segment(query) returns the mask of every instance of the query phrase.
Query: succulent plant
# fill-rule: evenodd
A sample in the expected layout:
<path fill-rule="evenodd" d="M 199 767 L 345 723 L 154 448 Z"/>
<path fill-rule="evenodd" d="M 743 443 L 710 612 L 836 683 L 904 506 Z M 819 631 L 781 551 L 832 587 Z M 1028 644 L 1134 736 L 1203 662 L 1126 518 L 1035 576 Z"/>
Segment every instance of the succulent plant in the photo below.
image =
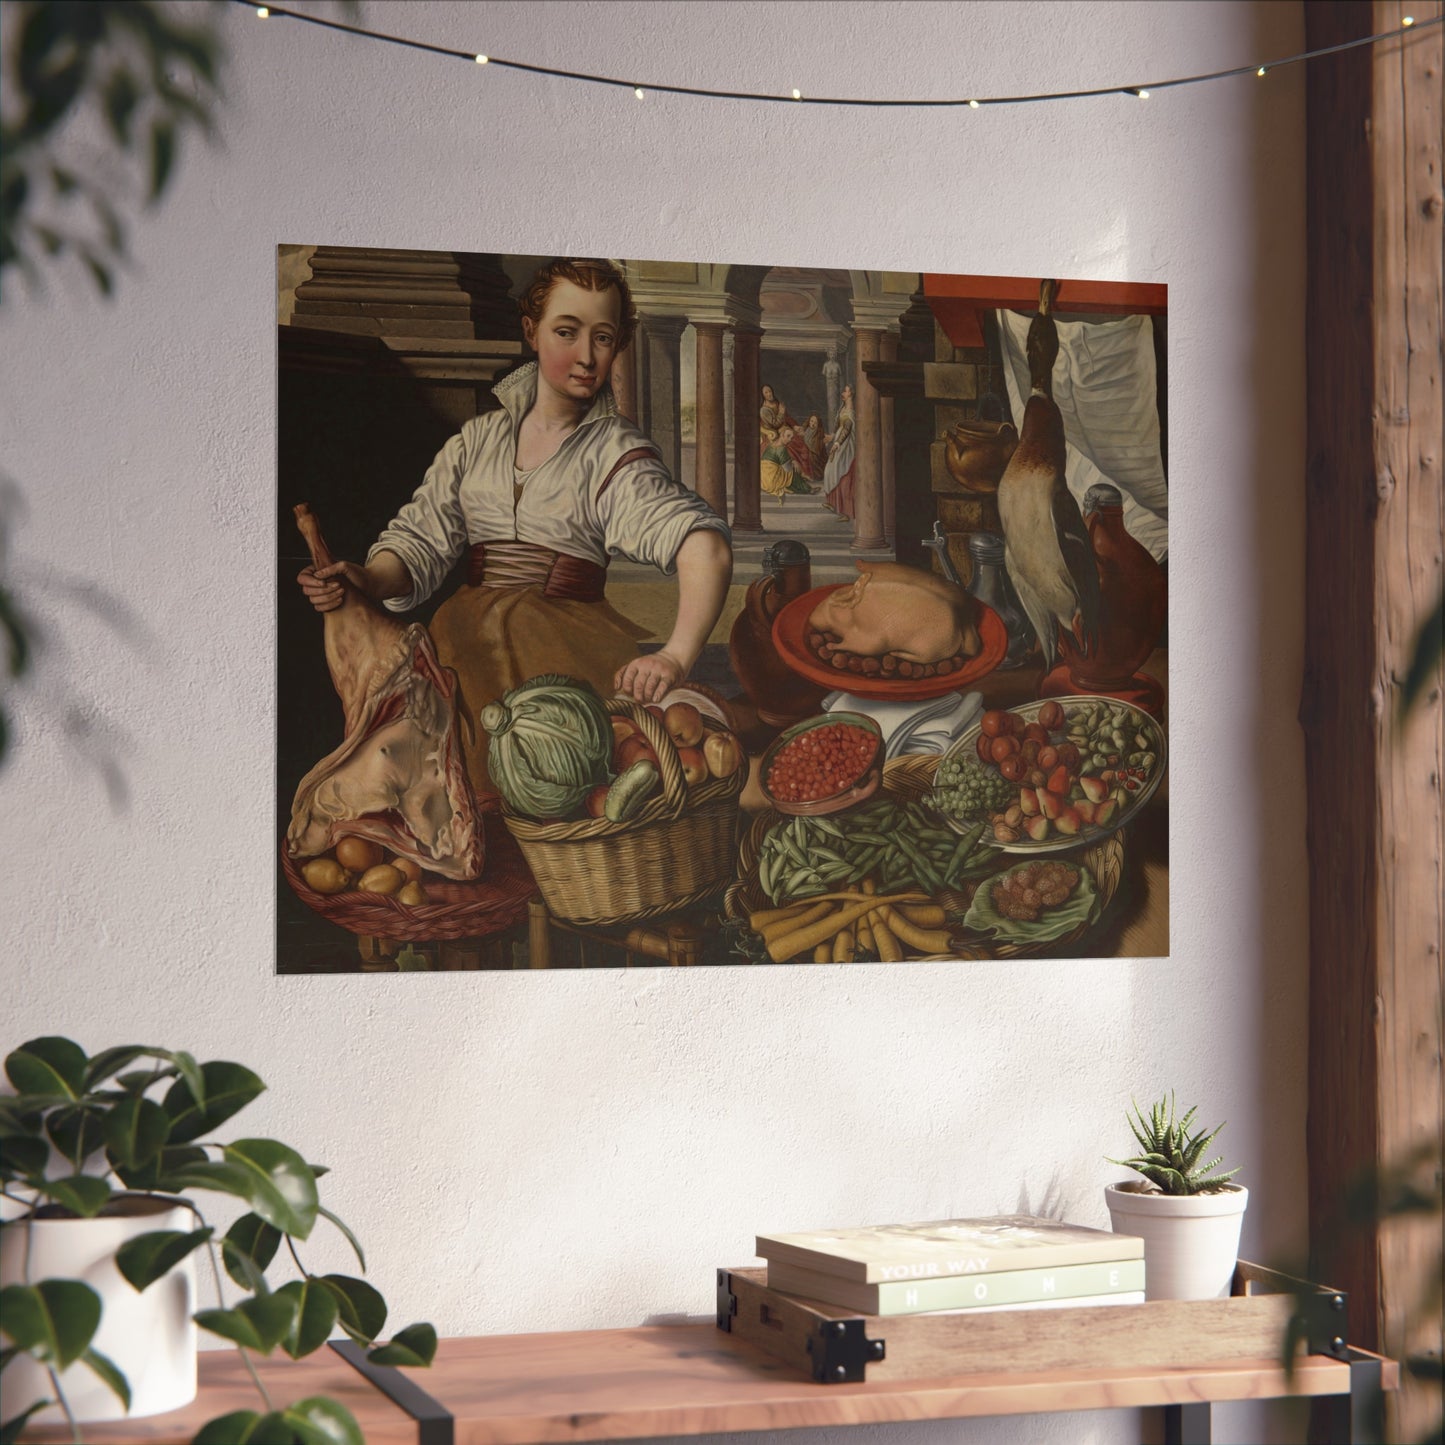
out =
<path fill-rule="evenodd" d="M 1133 1100 L 1133 1116 L 1128 1121 L 1141 1152 L 1129 1159 L 1112 1159 L 1108 1161 L 1133 1169 L 1163 1194 L 1181 1196 L 1217 1192 L 1228 1187 L 1238 1168 L 1222 1173 L 1215 1172 L 1223 1161 L 1220 1155 L 1203 1162 L 1206 1151 L 1223 1128 L 1223 1123 L 1207 1134 L 1199 1130 L 1190 1130 L 1198 1108 L 1193 1106 L 1180 1118 L 1176 1116 L 1175 1096 L 1172 1092 L 1153 1106 L 1147 1120 L 1137 1102 Z"/>

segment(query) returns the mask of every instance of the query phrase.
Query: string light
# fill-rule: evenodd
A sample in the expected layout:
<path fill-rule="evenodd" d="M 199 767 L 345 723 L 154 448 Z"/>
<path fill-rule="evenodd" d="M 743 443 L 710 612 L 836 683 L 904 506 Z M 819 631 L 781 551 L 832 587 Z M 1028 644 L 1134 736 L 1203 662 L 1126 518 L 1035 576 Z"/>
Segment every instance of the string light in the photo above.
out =
<path fill-rule="evenodd" d="M 1012 105 L 1128 94 L 1145 101 L 1153 91 L 1204 83 L 1252 73 L 1259 77 L 1281 66 L 1291 65 L 1399 37 L 1410 28 L 1428 29 L 1445 23 L 1445 14 L 1418 21 L 1412 16 L 1403 16 L 1399 28 L 1265 62 L 1137 85 L 1117 85 L 1080 90 L 967 98 L 913 99 L 895 98 L 803 96 L 799 89 L 793 89 L 790 98 L 776 93 L 723 90 L 684 85 L 650 84 L 651 91 L 702 98 L 863 108 L 978 108 L 982 105 Z M 543 76 L 631 90 L 639 101 L 646 97 L 642 85 L 617 77 L 500 58 L 399 36 L 276 6 L 254 6 L 253 0 L 231 0 L 251 7 L 259 18 L 280 17 L 382 43 Z"/>

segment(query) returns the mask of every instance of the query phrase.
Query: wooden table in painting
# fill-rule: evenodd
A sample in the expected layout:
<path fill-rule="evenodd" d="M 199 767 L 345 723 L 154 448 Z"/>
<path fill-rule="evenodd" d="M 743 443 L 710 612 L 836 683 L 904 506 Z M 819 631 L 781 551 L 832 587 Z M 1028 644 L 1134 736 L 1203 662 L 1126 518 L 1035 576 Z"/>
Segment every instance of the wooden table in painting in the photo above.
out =
<path fill-rule="evenodd" d="M 442 1340 L 431 1370 L 375 1372 L 401 1381 L 403 1405 L 395 1404 L 335 1354 L 324 1352 L 300 1362 L 260 1361 L 261 1374 L 278 1405 L 322 1392 L 339 1399 L 356 1415 L 370 1445 L 522 1445 L 526 1442 L 591 1441 L 940 1419 L 1164 1406 L 1167 1439 L 1198 1443 L 1210 1439 L 1209 1403 L 1298 1396 L 1338 1396 L 1343 1407 L 1330 1439 L 1344 1442 L 1370 1439 L 1360 1409 L 1351 1410 L 1352 1373 L 1375 1372 L 1386 1390 L 1397 1387 L 1398 1368 L 1376 1356 L 1353 1351 L 1354 1364 L 1309 1355 L 1287 1383 L 1276 1360 L 1255 1357 L 1191 1366 L 1186 1353 L 1171 1367 L 1025 1368 L 851 1384 L 818 1384 L 775 1358 L 708 1323 Z M 232 1410 L 256 1407 L 255 1394 L 233 1352 L 203 1355 L 200 1396 L 182 1410 L 135 1421 L 86 1426 L 85 1437 L 96 1445 L 183 1445 L 205 1420 Z M 63 1429 L 28 1430 L 23 1439 L 50 1444 L 69 1438 Z"/>

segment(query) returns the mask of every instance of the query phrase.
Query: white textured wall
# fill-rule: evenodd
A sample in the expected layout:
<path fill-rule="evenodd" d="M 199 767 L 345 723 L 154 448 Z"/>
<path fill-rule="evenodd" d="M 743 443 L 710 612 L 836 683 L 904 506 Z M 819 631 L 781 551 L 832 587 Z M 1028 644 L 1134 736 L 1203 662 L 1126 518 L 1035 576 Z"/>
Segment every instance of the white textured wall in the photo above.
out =
<path fill-rule="evenodd" d="M 1295 711 L 1302 643 L 1302 77 L 1294 71 L 1158 95 L 962 113 L 763 108 L 584 88 L 380 47 L 235 9 L 223 16 L 230 51 L 219 145 L 187 150 L 173 194 L 134 234 L 135 266 L 106 306 L 76 277 L 34 298 L 11 286 L 0 316 L 0 463 L 28 500 L 10 574 L 48 636 L 37 677 L 18 701 L 16 746 L 0 777 L 6 1047 L 38 1032 L 70 1032 L 90 1047 L 142 1039 L 251 1063 L 272 1087 L 243 1119 L 332 1165 L 326 1196 L 363 1237 L 397 1323 L 425 1316 L 449 1333 L 618 1325 L 710 1309 L 714 1265 L 747 1261 L 755 1229 L 1057 1205 L 1098 1225 L 1127 1102 L 1170 1086 L 1217 1118 L 1253 1192 L 1244 1245 L 1257 1258 L 1301 1243 L 1304 1217 L 1305 905 L 1302 774 Z M 1159 960 L 807 969 L 282 977 L 272 974 L 275 244 L 317 242 L 1164 281 L 1170 288 L 1172 956 Z M 1276 3 L 362 4 L 362 23 L 518 58 L 717 86 L 885 95 L 991 93 L 1155 80 L 1299 50 L 1300 7 Z M 1125 1441 L 1139 1424 L 1124 1412 L 1089 1418 L 878 1427 L 850 1441 Z M 129 800 L 114 809 L 67 716 L 118 757 Z M 1220 1412 L 1221 1435 L 1255 1439 L 1262 1426 L 1240 1407 Z M 344 1268 L 342 1248 L 316 1246 L 316 1263 Z"/>

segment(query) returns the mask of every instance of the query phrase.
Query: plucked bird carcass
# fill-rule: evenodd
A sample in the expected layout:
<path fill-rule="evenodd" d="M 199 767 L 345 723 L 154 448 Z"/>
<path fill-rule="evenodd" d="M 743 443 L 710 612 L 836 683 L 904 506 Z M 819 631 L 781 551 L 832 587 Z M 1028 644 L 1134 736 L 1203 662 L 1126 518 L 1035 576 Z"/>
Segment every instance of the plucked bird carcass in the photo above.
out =
<path fill-rule="evenodd" d="M 385 612 L 340 576 L 345 595 L 341 606 L 323 614 L 325 653 L 332 680 L 344 708 L 345 736 L 340 746 L 312 768 L 298 786 L 287 836 L 288 854 L 297 860 L 319 856 L 347 835 L 369 839 L 426 869 L 455 880 L 477 878 L 485 861 L 483 836 L 458 734 L 458 694 L 455 674 L 439 664 L 428 630 L 421 623 L 404 624 Z M 332 558 L 308 506 L 293 509 L 316 569 L 331 565 Z"/>
<path fill-rule="evenodd" d="M 973 599 L 960 587 L 931 573 L 901 564 L 858 560 L 858 576 L 850 586 L 833 591 L 818 604 L 809 617 L 809 628 L 837 638 L 837 647 L 862 657 L 880 657 L 889 654 L 912 663 L 933 664 L 956 656 L 975 657 L 981 649 Z"/>
<path fill-rule="evenodd" d="M 1047 668 L 1052 668 L 1059 653 L 1061 630 L 1080 654 L 1096 644 L 1099 615 L 1099 584 L 1094 550 L 1078 506 L 1065 480 L 1066 449 L 1062 415 L 1052 396 L 1052 371 L 1059 349 L 1056 324 L 1051 313 L 1055 282 L 1042 281 L 1039 310 L 1031 324 L 1026 343 L 1032 391 L 1026 404 L 1017 445 L 999 483 L 997 496 L 1007 571 L 1039 639 Z"/>

